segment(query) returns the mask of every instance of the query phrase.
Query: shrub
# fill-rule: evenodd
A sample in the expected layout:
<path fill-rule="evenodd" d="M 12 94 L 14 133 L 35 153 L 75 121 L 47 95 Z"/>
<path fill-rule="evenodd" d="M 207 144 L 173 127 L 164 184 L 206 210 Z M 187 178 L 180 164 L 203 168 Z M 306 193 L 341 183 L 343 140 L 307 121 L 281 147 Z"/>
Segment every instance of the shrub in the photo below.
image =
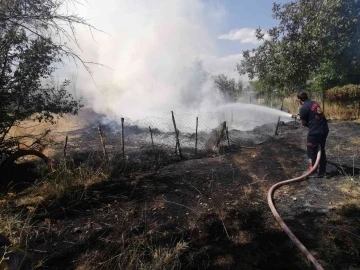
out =
<path fill-rule="evenodd" d="M 360 101 L 360 85 L 354 85 L 350 84 L 342 87 L 335 87 L 328 90 L 327 89 L 326 96 L 328 101 L 332 102 L 336 102 L 340 103 L 343 102 Z"/>

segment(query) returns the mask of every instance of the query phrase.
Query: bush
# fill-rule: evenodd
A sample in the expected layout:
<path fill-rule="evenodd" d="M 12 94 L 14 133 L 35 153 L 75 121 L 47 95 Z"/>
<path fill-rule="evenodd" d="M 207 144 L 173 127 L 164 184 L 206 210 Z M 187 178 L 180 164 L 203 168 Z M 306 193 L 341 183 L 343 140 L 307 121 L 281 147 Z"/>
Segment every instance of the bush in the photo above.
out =
<path fill-rule="evenodd" d="M 342 87 L 335 87 L 326 91 L 327 100 L 331 102 L 343 102 L 360 101 L 360 85 L 354 85 L 350 84 Z"/>

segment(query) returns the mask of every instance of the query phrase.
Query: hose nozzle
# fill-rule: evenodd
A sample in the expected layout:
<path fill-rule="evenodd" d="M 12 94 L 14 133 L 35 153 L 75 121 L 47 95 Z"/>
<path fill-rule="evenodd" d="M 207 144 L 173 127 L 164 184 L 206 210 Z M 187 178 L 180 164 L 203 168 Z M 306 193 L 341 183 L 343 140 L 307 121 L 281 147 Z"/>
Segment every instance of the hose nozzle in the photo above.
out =
<path fill-rule="evenodd" d="M 300 120 L 300 115 L 298 114 L 296 115 L 292 115 L 291 118 L 293 118 L 297 120 Z"/>

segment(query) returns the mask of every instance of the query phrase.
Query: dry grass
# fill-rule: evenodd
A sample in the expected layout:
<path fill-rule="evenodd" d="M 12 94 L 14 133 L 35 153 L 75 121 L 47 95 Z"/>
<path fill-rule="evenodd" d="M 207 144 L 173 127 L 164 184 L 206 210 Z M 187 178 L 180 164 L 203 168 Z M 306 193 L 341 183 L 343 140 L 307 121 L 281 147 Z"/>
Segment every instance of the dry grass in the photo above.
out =
<path fill-rule="evenodd" d="M 347 120 L 354 119 L 358 118 L 358 109 L 355 107 L 349 107 L 331 103 L 325 103 L 325 112 L 326 116 L 330 119 Z"/>
<path fill-rule="evenodd" d="M 352 193 L 360 196 L 360 178 L 357 176 L 346 175 L 345 178 L 345 180 L 343 184 L 340 188 L 343 192 L 349 195 Z M 352 197 L 354 196 L 350 196 L 350 198 Z M 360 204 L 360 199 L 359 202 Z"/>
<path fill-rule="evenodd" d="M 346 120 L 359 118 L 358 117 L 358 108 L 355 106 L 350 106 L 340 105 L 335 103 L 331 103 L 325 102 L 325 114 L 328 119 Z M 299 112 L 300 106 L 298 102 L 297 101 L 296 95 L 294 94 L 284 99 L 284 108 L 288 110 L 291 114 L 298 114 Z M 321 103 L 321 99 L 317 101 Z"/>
<path fill-rule="evenodd" d="M 32 205 L 44 202 L 45 201 L 58 199 L 75 192 L 73 191 L 80 188 L 84 190 L 88 187 L 96 183 L 99 183 L 108 180 L 110 169 L 109 164 L 104 162 L 99 164 L 94 165 L 89 162 L 85 162 L 76 167 L 72 161 L 66 161 L 65 159 L 61 159 L 59 163 L 56 167 L 55 171 L 51 172 L 44 172 L 42 177 L 35 183 L 15 201 L 17 206 L 26 205 Z"/>
<path fill-rule="evenodd" d="M 45 130 L 49 129 L 53 130 L 57 132 L 67 132 L 75 130 L 85 126 L 88 124 L 84 119 L 82 111 L 80 116 L 65 115 L 59 118 L 54 118 L 57 120 L 53 124 L 49 122 L 43 122 L 39 123 L 38 121 L 33 121 L 31 118 L 23 121 L 17 125 L 12 128 L 9 133 L 9 136 L 17 137 L 21 137 L 30 135 L 35 134 L 42 134 Z M 88 113 L 89 110 L 84 109 L 84 113 Z"/>
<path fill-rule="evenodd" d="M 294 115 L 299 113 L 300 106 L 298 102 L 295 94 L 285 98 L 284 101 L 283 105 L 284 109 L 290 111 L 288 112 Z"/>
<path fill-rule="evenodd" d="M 95 252 L 92 254 L 92 260 L 85 261 L 75 268 L 79 270 L 92 269 L 137 269 L 158 270 L 163 269 L 165 270 L 180 269 L 181 265 L 178 258 L 189 248 L 186 242 L 182 241 L 177 242 L 174 246 L 163 247 L 159 246 L 150 246 L 146 239 L 136 239 L 132 238 L 132 245 L 127 245 L 119 240 L 116 244 L 112 243 L 111 248 L 109 247 L 102 251 L 100 256 L 99 252 Z M 104 261 L 103 258 L 109 258 Z"/>
<path fill-rule="evenodd" d="M 140 269 L 157 270 L 164 269 L 168 270 L 179 269 L 182 267 L 179 259 L 182 254 L 188 250 L 188 243 L 182 240 L 173 242 L 171 245 L 162 245 L 156 242 L 156 238 L 150 237 L 148 235 L 142 234 L 142 235 L 129 238 L 124 237 L 124 234 L 120 239 L 110 242 L 109 239 L 106 243 L 107 248 L 102 253 L 100 258 L 97 259 L 98 263 L 94 263 L 91 265 L 98 265 L 98 269 Z M 104 258 L 108 258 L 105 261 Z"/>
<path fill-rule="evenodd" d="M 47 176 L 44 180 L 44 184 L 41 190 L 42 194 L 46 194 L 50 197 L 60 198 L 74 187 L 78 186 L 82 186 L 85 188 L 93 184 L 98 183 L 104 181 L 108 179 L 109 169 L 108 164 L 104 163 L 96 165 L 91 165 L 87 162 L 84 163 L 77 167 L 74 166 L 72 162 L 67 162 L 64 160 L 62 160 L 56 170 L 56 171 Z"/>
<path fill-rule="evenodd" d="M 54 116 L 55 119 L 54 123 L 33 121 L 34 116 L 32 116 L 28 119 L 21 122 L 12 127 L 6 137 L 6 139 L 15 138 L 19 143 L 19 147 L 25 148 L 29 147 L 39 150 L 49 157 L 53 156 L 56 154 L 52 146 L 55 144 L 63 144 L 67 133 L 84 128 L 94 121 L 98 120 L 99 116 L 94 113 L 90 108 L 83 108 L 77 116 L 69 115 L 65 115 L 61 117 Z M 37 149 L 38 144 L 42 146 L 42 149 Z M 76 136 L 72 136 L 68 138 L 70 141 Z"/>
<path fill-rule="evenodd" d="M 360 138 L 351 138 L 350 141 L 351 144 L 360 145 Z"/>
<path fill-rule="evenodd" d="M 98 219 L 107 221 L 105 214 L 112 218 L 116 215 L 116 223 L 111 224 L 112 231 L 111 236 L 101 236 L 94 244 L 90 246 L 90 250 L 75 257 L 77 269 L 185 269 L 187 263 L 192 266 L 197 251 L 190 250 L 191 241 L 185 240 L 185 236 L 180 237 L 172 232 L 162 232 L 153 224 L 147 224 L 143 232 L 133 232 L 131 222 L 139 222 L 139 219 L 127 220 L 127 217 L 137 215 L 135 207 L 125 207 L 122 202 L 123 216 L 116 212 L 107 212 Z M 26 206 L 21 214 L 11 216 L 0 211 L 0 231 L 9 236 L 15 245 L 23 243 L 29 233 L 35 230 L 30 222 L 38 204 L 48 201 L 56 201 L 64 197 L 79 200 L 79 192 L 73 196 L 65 196 L 74 193 L 74 189 L 83 190 L 94 184 L 107 181 L 110 177 L 113 166 L 99 159 L 95 163 L 91 160 L 85 160 L 81 165 L 75 165 L 72 160 L 61 159 L 53 173 L 43 172 L 43 176 L 23 194 L 18 194 L 15 201 L 17 206 Z M 228 238 L 235 243 L 246 245 L 256 240 L 256 235 L 246 231 L 235 231 L 240 225 L 226 224 L 228 209 L 223 200 L 217 201 L 213 199 L 204 207 L 199 205 L 195 210 L 197 219 L 189 220 L 189 228 L 195 228 L 198 223 L 200 215 L 209 211 L 216 214 L 221 222 Z M 238 167 L 245 171 L 249 170 L 250 161 L 258 158 L 258 149 L 244 149 L 241 158 L 237 156 L 233 161 Z M 243 195 L 242 200 L 251 202 L 260 189 L 255 185 L 249 183 L 243 187 Z M 214 265 L 220 268 L 231 267 L 234 262 L 232 256 L 226 255 L 215 259 Z M 163 209 L 171 201 L 156 200 L 149 204 L 151 209 Z M 2 199 L 0 196 L 0 207 L 12 195 L 6 194 Z M 241 202 L 236 200 L 233 208 L 240 208 L 244 206 Z M 261 180 L 254 177 L 255 183 L 265 181 L 265 175 Z M 268 228 L 277 228 L 272 219 Z M 201 191 L 194 187 L 199 197 L 203 196 Z M 298 105 L 294 103 L 294 109 L 298 110 Z M 352 188 L 351 195 L 358 189 Z M 135 204 L 134 200 L 126 202 Z M 253 207 L 260 209 L 262 205 Z M 284 164 L 281 158 L 279 163 Z M 262 195 L 268 190 L 263 190 Z"/>
<path fill-rule="evenodd" d="M 179 258 L 189 251 L 189 243 L 181 238 L 172 238 L 172 240 L 164 240 L 169 237 L 170 232 L 160 232 L 156 223 L 149 223 L 141 233 L 137 230 L 139 224 L 133 219 L 134 215 L 134 205 L 130 204 L 121 205 L 123 210 L 122 217 L 118 216 L 117 225 L 113 229 L 112 237 L 99 237 L 97 245 L 86 254 L 82 254 L 77 258 L 76 269 L 80 270 L 97 269 L 146 269 L 153 270 L 168 269 L 172 270 L 181 269 L 184 267 Z M 189 264 L 193 261 L 188 258 Z"/>
<path fill-rule="evenodd" d="M 1 210 L 0 214 L 1 218 L 0 223 L 0 233 L 5 236 L 8 237 L 12 244 L 12 245 L 16 246 L 20 245 L 21 241 L 24 236 L 27 237 L 28 230 L 31 226 L 30 222 L 33 211 L 29 211 L 28 213 L 23 212 L 18 214 L 13 215 L 9 215 Z"/>
<path fill-rule="evenodd" d="M 19 247 L 27 244 L 27 240 L 30 236 L 33 225 L 31 222 L 31 219 L 33 215 L 33 209 L 16 214 L 7 213 L 2 206 L 0 213 L 0 256 L 0 269 L 21 269 L 21 266 L 25 263 L 26 259 L 26 253 Z M 10 246 L 4 246 L 3 239 L 1 239 L 5 237 L 11 242 Z M 14 195 L 2 195 L 2 198 L 7 198 Z M 6 200 L 4 200 L 6 204 Z"/>
<path fill-rule="evenodd" d="M 53 202 L 58 200 L 65 196 L 72 201 L 68 201 L 69 204 L 73 204 L 77 201 L 81 200 L 82 194 L 78 192 L 85 189 L 92 184 L 107 180 L 110 167 L 108 163 L 91 164 L 91 162 L 87 161 L 77 167 L 72 161 L 61 159 L 54 172 L 40 172 L 44 175 L 28 189 L 19 193 L 8 192 L 0 195 L 0 234 L 8 238 L 11 244 L 6 253 L 1 251 L 1 241 L 0 244 L 0 269 L 18 269 L 16 268 L 9 268 L 11 263 L 21 257 L 21 261 L 17 263 L 22 263 L 24 252 L 20 250 L 19 246 L 24 250 L 28 249 L 27 245 L 29 237 L 34 237 L 37 233 L 50 219 L 45 218 L 44 225 L 39 226 L 36 222 L 36 218 L 38 206 L 45 205 L 49 202 Z M 10 208 L 15 205 L 19 211 L 14 213 Z M 1 258 L 2 254 L 6 258 Z"/>

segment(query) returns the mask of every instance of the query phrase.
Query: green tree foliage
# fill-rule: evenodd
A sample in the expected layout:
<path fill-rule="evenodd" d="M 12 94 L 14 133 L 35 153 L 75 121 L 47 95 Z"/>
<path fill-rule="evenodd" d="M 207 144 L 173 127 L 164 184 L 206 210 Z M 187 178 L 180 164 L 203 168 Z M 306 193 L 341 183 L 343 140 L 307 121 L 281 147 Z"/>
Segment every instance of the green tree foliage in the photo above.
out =
<path fill-rule="evenodd" d="M 259 96 L 267 96 L 272 93 L 268 86 L 263 84 L 262 82 L 258 80 L 253 80 L 255 81 L 250 81 L 250 86 L 251 90 L 257 94 Z"/>
<path fill-rule="evenodd" d="M 283 4 L 273 4 L 273 17 L 279 21 L 278 26 L 268 30 L 269 39 L 265 41 L 263 32 L 258 28 L 257 35 L 258 39 L 263 40 L 263 44 L 251 51 L 243 51 L 244 60 L 238 66 L 239 74 L 248 74 L 250 79 L 256 78 L 270 90 L 276 88 L 282 93 L 292 92 L 299 88 L 311 87 L 317 90 L 324 90 L 336 86 L 341 86 L 347 84 L 360 84 L 360 23 L 359 19 L 360 9 L 360 1 L 356 0 L 298 0 Z"/>
<path fill-rule="evenodd" d="M 215 75 L 214 80 L 215 84 L 221 93 L 225 96 L 228 101 L 236 101 L 239 96 L 240 96 L 243 90 L 243 85 L 241 80 L 236 81 L 234 78 L 229 78 L 223 74 L 221 74 L 216 76 Z"/>
<path fill-rule="evenodd" d="M 1 0 L 0 5 L 0 152 L 11 150 L 16 143 L 16 138 L 7 138 L 10 129 L 31 116 L 40 121 L 53 121 L 53 114 L 76 113 L 80 107 L 79 101 L 73 99 L 67 91 L 68 81 L 64 81 L 58 86 L 50 82 L 51 76 L 55 69 L 54 65 L 65 56 L 70 56 L 80 59 L 62 40 L 75 40 L 74 31 L 74 24 L 78 23 L 89 26 L 85 21 L 74 15 L 61 15 L 60 10 L 71 1 L 43 0 Z"/>

